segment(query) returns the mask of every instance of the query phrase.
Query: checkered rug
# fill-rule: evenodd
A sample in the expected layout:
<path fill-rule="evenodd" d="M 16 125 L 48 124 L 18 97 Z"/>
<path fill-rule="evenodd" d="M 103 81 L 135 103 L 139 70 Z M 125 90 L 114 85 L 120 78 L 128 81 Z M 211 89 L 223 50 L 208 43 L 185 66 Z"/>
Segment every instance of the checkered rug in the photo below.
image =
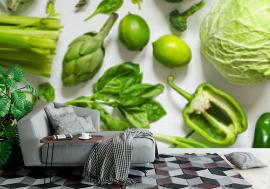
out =
<path fill-rule="evenodd" d="M 202 155 L 196 154 L 167 155 L 161 154 L 155 162 L 144 168 L 147 172 L 146 176 L 140 171 L 141 167 L 130 169 L 129 177 L 134 179 L 138 182 L 134 185 L 125 188 L 152 189 L 179 188 L 186 189 L 252 189 L 252 186 L 246 181 L 217 154 L 206 154 Z M 52 170 L 54 174 L 52 178 L 53 184 L 43 184 L 45 176 L 49 173 L 42 168 L 34 169 L 26 169 L 22 167 L 17 167 L 4 170 L 0 170 L 0 189 L 12 188 L 31 189 L 49 188 L 53 189 L 57 188 L 62 189 L 85 188 L 94 189 L 111 188 L 123 188 L 118 185 L 106 185 L 94 186 L 91 184 L 83 182 L 80 177 L 82 169 L 67 169 L 67 168 Z M 47 182 L 50 180 L 47 177 Z"/>

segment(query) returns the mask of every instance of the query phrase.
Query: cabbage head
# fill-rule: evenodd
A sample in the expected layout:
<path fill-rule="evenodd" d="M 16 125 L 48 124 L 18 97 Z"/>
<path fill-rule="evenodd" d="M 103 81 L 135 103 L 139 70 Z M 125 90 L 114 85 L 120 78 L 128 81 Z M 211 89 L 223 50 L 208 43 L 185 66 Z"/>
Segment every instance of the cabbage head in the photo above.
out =
<path fill-rule="evenodd" d="M 242 84 L 252 84 L 270 78 L 270 0 L 218 0 L 210 12 L 204 19 L 200 28 L 201 50 L 207 61 L 211 63 L 224 77 L 233 83 Z"/>

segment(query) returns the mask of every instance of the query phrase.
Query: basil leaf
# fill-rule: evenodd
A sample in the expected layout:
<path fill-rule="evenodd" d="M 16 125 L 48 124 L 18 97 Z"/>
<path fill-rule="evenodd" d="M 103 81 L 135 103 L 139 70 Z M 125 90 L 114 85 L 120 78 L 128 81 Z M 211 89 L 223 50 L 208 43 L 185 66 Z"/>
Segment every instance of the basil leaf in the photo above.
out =
<path fill-rule="evenodd" d="M 47 83 L 40 84 L 38 87 L 38 98 L 43 101 L 48 102 L 53 102 L 55 98 L 55 91 L 53 87 L 50 83 L 47 82 Z"/>
<path fill-rule="evenodd" d="M 106 94 L 111 96 L 115 95 L 119 95 L 123 89 L 135 84 L 141 82 L 142 77 L 140 73 L 140 69 L 138 64 L 130 63 L 125 63 L 113 67 L 107 70 L 99 80 L 93 86 L 93 93 Z"/>
<path fill-rule="evenodd" d="M 85 19 L 85 21 L 90 19 L 98 14 L 110 14 L 116 12 L 122 5 L 124 0 L 105 0 L 101 1 L 101 2 L 93 13 Z"/>
<path fill-rule="evenodd" d="M 145 110 L 141 108 L 127 108 L 119 107 L 120 112 L 122 113 L 129 122 L 131 124 L 135 127 L 138 128 L 150 128 L 150 127 L 147 114 Z"/>
<path fill-rule="evenodd" d="M 153 122 L 157 121 L 162 118 L 162 117 L 166 115 L 166 111 L 158 101 L 154 100 L 149 100 L 149 101 L 141 106 L 141 108 L 145 110 L 147 113 L 147 117 L 149 121 L 149 122 Z"/>
<path fill-rule="evenodd" d="M 94 94 L 93 96 L 94 100 L 96 100 L 109 101 L 110 99 L 110 97 L 108 95 L 100 94 Z"/>
<path fill-rule="evenodd" d="M 124 96 L 134 96 L 132 97 L 138 96 L 144 98 L 152 98 L 162 93 L 164 89 L 164 86 L 160 84 L 155 85 L 149 84 L 134 84 L 136 85 L 132 85 L 128 88 L 123 91 L 121 95 Z"/>
<path fill-rule="evenodd" d="M 86 96 L 81 96 L 73 100 L 66 102 L 65 103 L 65 104 L 74 106 L 83 107 L 89 108 L 93 108 L 93 104 L 92 97 Z"/>
<path fill-rule="evenodd" d="M 96 104 L 95 103 L 95 107 L 94 108 L 98 110 L 100 113 L 100 115 L 101 119 L 106 126 L 109 130 L 118 131 L 120 131 L 128 129 L 130 125 L 126 122 L 122 120 L 115 118 L 111 117 L 107 111 L 102 107 Z"/>
<path fill-rule="evenodd" d="M 122 120 L 115 118 L 111 117 L 109 114 L 105 114 L 101 113 L 101 119 L 108 129 L 114 131 L 121 131 L 125 130 L 129 128 L 129 124 L 126 122 Z"/>
<path fill-rule="evenodd" d="M 121 98 L 117 99 L 117 103 L 121 106 L 126 107 L 139 107 L 145 103 L 145 102 L 149 100 L 149 99 L 141 97 L 126 96 L 124 97 L 119 97 Z"/>
<path fill-rule="evenodd" d="M 164 88 L 163 85 L 159 84 L 155 85 L 147 84 L 134 84 L 136 85 L 132 85 L 126 89 L 121 93 L 119 99 L 118 97 L 117 101 L 120 106 L 127 107 L 139 107 L 149 100 L 150 99 L 158 95 L 162 92 Z"/>

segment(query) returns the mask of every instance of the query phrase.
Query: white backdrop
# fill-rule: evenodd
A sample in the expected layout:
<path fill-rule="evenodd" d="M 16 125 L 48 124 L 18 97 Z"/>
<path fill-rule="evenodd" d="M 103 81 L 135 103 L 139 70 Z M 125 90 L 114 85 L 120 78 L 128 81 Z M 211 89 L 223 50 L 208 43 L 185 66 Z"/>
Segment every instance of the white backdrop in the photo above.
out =
<path fill-rule="evenodd" d="M 107 68 L 126 61 L 132 61 L 140 64 L 141 68 L 144 73 L 144 81 L 151 83 L 163 83 L 166 87 L 164 93 L 157 98 L 167 110 L 167 115 L 162 119 L 151 126 L 151 131 L 171 135 L 184 136 L 189 130 L 183 123 L 180 112 L 186 102 L 185 99 L 180 96 L 166 86 L 166 80 L 167 75 L 172 74 L 176 77 L 176 81 L 178 85 L 190 92 L 194 92 L 195 88 L 202 82 L 208 81 L 217 87 L 232 94 L 240 103 L 246 111 L 248 117 L 249 125 L 248 130 L 239 136 L 236 143 L 233 147 L 251 147 L 254 131 L 255 123 L 259 115 L 269 110 L 270 106 L 269 93 L 270 95 L 270 82 L 266 82 L 251 86 L 239 86 L 230 84 L 225 80 L 208 64 L 203 61 L 200 52 L 199 29 L 202 19 L 209 11 L 215 0 L 206 0 L 206 6 L 194 15 L 188 19 L 188 30 L 180 37 L 185 40 L 192 50 L 193 57 L 191 62 L 187 67 L 174 69 L 169 69 L 164 67 L 153 59 L 151 43 L 162 35 L 171 33 L 168 17 L 170 11 L 177 7 L 183 11 L 196 1 L 186 1 L 181 4 L 175 4 L 169 3 L 164 0 L 144 0 L 141 11 L 129 0 L 125 0 L 124 5 L 119 12 L 120 18 L 111 31 L 105 43 L 106 49 L 106 55 L 104 63 L 101 69 L 91 81 L 71 88 L 66 88 L 62 87 L 61 77 L 62 67 L 62 59 L 69 43 L 76 37 L 88 31 L 98 31 L 105 21 L 108 16 L 98 15 L 86 23 L 82 20 L 91 13 L 100 1 L 95 0 L 90 0 L 90 5 L 83 11 L 76 13 L 74 11 L 74 6 L 78 0 L 56 0 L 56 9 L 61 15 L 62 22 L 64 26 L 58 46 L 57 54 L 54 60 L 52 75 L 49 80 L 56 89 L 56 102 L 63 102 L 82 95 L 89 95 L 91 92 L 91 86 L 103 73 Z M 127 50 L 118 40 L 118 27 L 120 19 L 125 16 L 128 12 L 135 13 L 143 16 L 148 23 L 151 29 L 151 41 L 145 49 L 141 52 L 132 52 Z M 24 15 L 41 16 L 45 16 L 45 8 L 47 0 L 36 0 L 29 9 L 19 12 Z M 29 76 L 26 77 L 36 86 L 40 83 L 46 81 L 46 79 Z M 164 147 L 164 143 L 159 145 Z"/>

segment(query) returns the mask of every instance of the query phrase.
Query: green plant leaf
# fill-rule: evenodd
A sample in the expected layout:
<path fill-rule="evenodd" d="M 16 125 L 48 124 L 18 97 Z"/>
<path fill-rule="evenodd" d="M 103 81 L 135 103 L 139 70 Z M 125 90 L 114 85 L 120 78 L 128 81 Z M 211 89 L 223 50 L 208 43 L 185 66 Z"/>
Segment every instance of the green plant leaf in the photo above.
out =
<path fill-rule="evenodd" d="M 140 84 L 131 85 L 127 88 L 121 93 L 121 96 L 137 97 L 148 98 L 153 98 L 157 96 L 163 92 L 164 88 L 164 86 L 160 84 L 155 85 L 149 84 L 140 83 Z"/>
<path fill-rule="evenodd" d="M 117 100 L 120 106 L 127 107 L 139 107 L 149 100 L 150 99 L 155 97 L 161 93 L 162 93 L 164 89 L 163 85 L 159 84 L 156 85 L 148 84 L 141 83 L 139 84 L 130 85 L 127 89 L 126 87 L 121 93 L 120 96 Z"/>
<path fill-rule="evenodd" d="M 19 120 L 20 119 L 24 116 L 30 111 L 32 110 L 33 104 L 35 102 L 31 102 L 26 99 L 26 97 L 25 92 L 21 91 L 16 91 L 12 93 L 12 101 L 13 105 L 11 110 L 12 114 L 13 115 L 15 119 Z"/>
<path fill-rule="evenodd" d="M 24 73 L 22 69 L 17 65 L 16 64 L 13 68 L 13 71 L 12 69 L 14 80 L 17 82 L 21 82 L 24 78 Z"/>
<path fill-rule="evenodd" d="M 11 74 L 10 73 L 8 77 L 11 77 L 7 79 L 6 80 L 6 85 L 9 90 L 9 91 L 13 91 L 17 89 L 17 85 L 15 80 L 13 79 L 13 75 Z"/>
<path fill-rule="evenodd" d="M 132 125 L 137 128 L 150 128 L 150 127 L 146 111 L 144 109 L 140 108 L 127 108 L 119 107 L 120 112 L 122 113 L 129 122 Z"/>
<path fill-rule="evenodd" d="M 18 108 L 16 109 L 21 109 L 21 111 L 24 107 L 24 102 L 26 101 L 26 97 L 23 91 L 19 91 L 17 90 L 13 92 L 11 98 L 11 102 L 13 103 L 14 107 Z"/>
<path fill-rule="evenodd" d="M 25 100 L 24 105 L 23 111 L 24 109 L 23 115 L 22 115 L 18 118 L 21 118 L 31 111 L 33 108 L 34 103 L 31 101 L 31 102 L 27 100 Z"/>
<path fill-rule="evenodd" d="M 37 90 L 34 88 L 33 87 L 31 84 L 32 83 L 27 82 L 29 81 L 24 80 L 23 82 L 26 88 L 32 95 L 36 97 L 38 94 L 37 95 Z"/>
<path fill-rule="evenodd" d="M 103 108 L 101 106 L 95 105 L 95 109 L 99 110 L 101 119 L 108 129 L 114 131 L 122 131 L 128 129 L 130 126 L 128 122 L 127 124 L 127 122 L 117 118 L 115 118 L 109 115 L 109 113 Z"/>
<path fill-rule="evenodd" d="M 55 91 L 53 87 L 50 83 L 46 82 L 48 83 L 43 83 L 38 86 L 38 98 L 43 101 L 48 102 L 53 102 L 55 99 Z"/>
<path fill-rule="evenodd" d="M 153 122 L 157 121 L 162 118 L 162 117 L 166 115 L 166 111 L 158 101 L 154 100 L 149 100 L 149 101 L 141 106 L 141 108 L 143 108 L 147 113 L 147 117 L 149 121 L 149 122 Z"/>
<path fill-rule="evenodd" d="M 0 96 L 5 95 L 1 93 L 4 93 L 6 88 L 5 85 L 0 83 Z M 0 79 L 1 79 L 1 78 L 0 77 Z"/>
<path fill-rule="evenodd" d="M 7 142 L 3 141 L 4 142 L 0 142 L 0 168 L 4 166 L 7 163 L 12 151 L 12 149 L 11 145 Z"/>
<path fill-rule="evenodd" d="M 6 126 L 4 131 L 3 136 L 8 143 L 12 145 L 19 144 L 19 138 L 18 134 L 17 127 L 16 125 L 8 125 L 10 126 Z"/>
<path fill-rule="evenodd" d="M 74 106 L 83 107 L 89 108 L 93 108 L 93 104 L 92 97 L 86 96 L 83 96 L 79 97 L 73 100 L 66 102 L 65 104 Z"/>
<path fill-rule="evenodd" d="M 145 102 L 149 100 L 148 98 L 145 98 L 138 96 L 139 97 L 135 96 L 136 97 L 130 96 L 123 96 L 125 97 L 121 97 L 117 99 L 117 103 L 121 106 L 126 107 L 139 107 L 145 103 Z"/>
<path fill-rule="evenodd" d="M 85 19 L 85 21 L 90 19 L 98 14 L 110 14 L 116 12 L 120 7 L 121 9 L 122 3 L 123 5 L 124 0 L 102 0 L 101 2 L 93 13 Z"/>
<path fill-rule="evenodd" d="M 0 117 L 3 117 L 7 115 L 8 114 L 10 101 L 9 98 L 5 97 L 1 97 L 0 100 Z"/>
<path fill-rule="evenodd" d="M 119 65 L 118 65 L 108 69 L 98 81 L 93 86 L 93 92 L 96 93 L 110 95 L 119 95 L 123 89 L 135 84 L 141 82 L 142 77 L 140 73 L 140 69 L 138 64 L 130 63 L 124 63 Z"/>

